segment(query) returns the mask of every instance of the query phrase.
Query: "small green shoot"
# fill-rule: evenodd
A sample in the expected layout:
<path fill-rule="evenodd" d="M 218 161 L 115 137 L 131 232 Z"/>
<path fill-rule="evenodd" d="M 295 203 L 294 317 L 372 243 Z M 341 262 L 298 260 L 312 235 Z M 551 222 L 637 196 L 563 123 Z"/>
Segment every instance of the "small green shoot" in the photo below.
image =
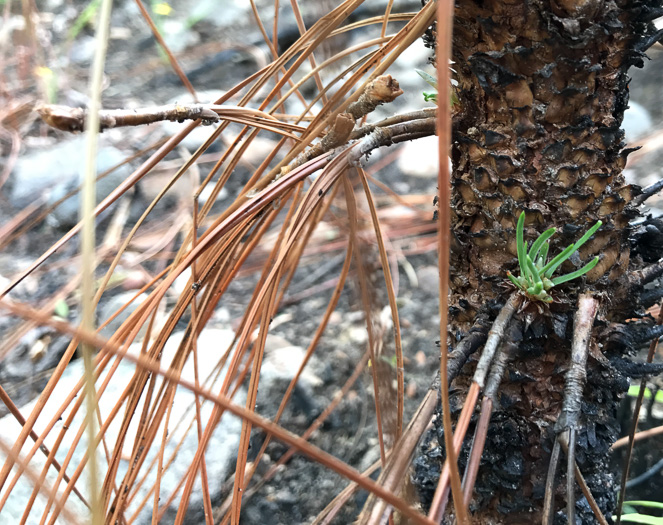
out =
<path fill-rule="evenodd" d="M 54 309 L 54 315 L 61 318 L 66 319 L 68 318 L 70 310 L 68 305 L 64 299 L 61 299 L 55 304 Z"/>
<path fill-rule="evenodd" d="M 643 501 L 624 501 L 624 507 L 630 509 L 630 512 L 622 514 L 621 521 L 627 523 L 635 523 L 649 525 L 663 525 L 663 518 L 651 515 L 639 513 L 635 511 L 634 507 L 637 506 L 655 509 L 659 510 L 663 510 L 663 502 L 647 501 Z M 616 520 L 615 515 L 612 520 Z"/>
<path fill-rule="evenodd" d="M 549 240 L 556 232 L 556 228 L 551 228 L 542 233 L 532 244 L 528 252 L 528 245 L 524 239 L 525 211 L 519 217 L 516 229 L 516 242 L 518 259 L 520 270 L 520 276 L 516 277 L 507 271 L 507 276 L 512 283 L 532 299 L 547 303 L 551 303 L 553 299 L 548 293 L 550 289 L 559 284 L 572 280 L 585 274 L 595 267 L 599 260 L 598 256 L 581 268 L 568 274 L 552 278 L 554 271 L 586 242 L 602 226 L 602 221 L 599 221 L 593 226 L 575 243 L 569 246 L 559 254 L 548 262 Z"/>
<path fill-rule="evenodd" d="M 435 77 L 424 71 L 419 69 L 415 69 L 418 75 L 423 79 L 430 85 L 437 90 L 437 80 Z M 438 96 L 437 92 L 423 92 L 424 100 L 427 102 L 431 101 L 437 104 L 438 102 Z M 459 103 L 459 101 L 455 93 L 452 91 L 450 99 L 451 107 Z"/>

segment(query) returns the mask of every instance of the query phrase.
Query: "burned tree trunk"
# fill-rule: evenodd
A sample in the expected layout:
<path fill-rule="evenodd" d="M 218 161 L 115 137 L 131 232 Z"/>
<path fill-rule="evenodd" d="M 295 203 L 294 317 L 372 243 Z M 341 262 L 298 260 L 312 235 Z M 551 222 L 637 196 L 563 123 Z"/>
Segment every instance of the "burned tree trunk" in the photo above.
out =
<path fill-rule="evenodd" d="M 618 481 L 608 465 L 609 447 L 617 437 L 616 406 L 630 382 L 612 361 L 624 354 L 625 344 L 608 342 L 609 327 L 643 313 L 632 273 L 643 267 L 642 257 L 631 254 L 629 222 L 639 214 L 632 200 L 639 190 L 626 184 L 622 174 L 627 154 L 620 125 L 628 102 L 628 67 L 642 66 L 645 50 L 661 36 L 650 22 L 661 14 L 661 1 L 545 0 L 457 1 L 454 24 L 454 68 L 460 108 L 454 120 L 452 220 L 454 243 L 451 260 L 450 341 L 460 340 L 480 313 L 495 313 L 514 289 L 505 278 L 507 270 L 517 273 L 515 221 L 525 211 L 525 240 L 553 226 L 558 229 L 550 244 L 553 255 L 572 243 L 600 219 L 602 227 L 563 268 L 570 273 L 597 254 L 600 262 L 585 276 L 554 288 L 550 305 L 525 297 L 508 334 L 519 345 L 499 389 L 471 505 L 477 523 L 534 523 L 541 520 L 547 472 L 564 400 L 565 375 L 569 366 L 576 304 L 580 293 L 590 293 L 600 304 L 592 332 L 578 428 L 576 460 L 604 515 L 614 513 Z M 428 504 L 436 481 L 429 479 L 430 467 L 439 464 L 439 451 L 428 443 L 424 454 L 417 459 L 414 478 Z M 554 508 L 559 520 L 565 513 L 564 474 L 556 477 Z M 576 489 L 576 512 L 583 524 L 596 522 L 586 501 Z M 470 362 L 455 381 L 452 391 L 467 392 L 475 366 Z M 440 421 L 432 439 L 444 444 Z M 465 398 L 460 393 L 451 398 L 459 410 Z M 461 451 L 461 467 L 465 467 L 469 449 Z"/>

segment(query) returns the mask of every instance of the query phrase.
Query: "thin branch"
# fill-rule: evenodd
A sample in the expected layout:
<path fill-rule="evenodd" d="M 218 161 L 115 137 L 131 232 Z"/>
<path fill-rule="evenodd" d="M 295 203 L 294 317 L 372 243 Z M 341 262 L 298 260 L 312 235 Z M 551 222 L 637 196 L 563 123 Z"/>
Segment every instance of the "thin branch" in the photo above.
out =
<path fill-rule="evenodd" d="M 662 259 L 642 269 L 631 272 L 628 276 L 631 283 L 632 287 L 641 287 L 648 283 L 653 281 L 662 275 L 663 275 L 663 259 Z"/>
<path fill-rule="evenodd" d="M 575 460 L 574 465 L 575 478 L 579 485 L 588 503 L 600 525 L 608 525 L 608 521 L 602 513 L 585 480 Z M 568 456 L 568 446 L 563 433 L 555 443 L 560 443 L 562 448 Z"/>
<path fill-rule="evenodd" d="M 553 510 L 554 500 L 553 498 L 554 494 L 556 473 L 559 461 L 561 447 L 560 440 L 555 439 L 549 465 L 546 479 L 544 500 L 543 507 L 542 525 L 552 525 L 554 516 L 554 508 Z"/>
<path fill-rule="evenodd" d="M 305 129 L 295 125 L 282 123 L 273 116 L 262 111 L 246 107 L 214 104 L 175 104 L 135 109 L 99 110 L 97 114 L 99 122 L 98 127 L 99 131 L 120 127 L 145 125 L 157 122 L 166 121 L 183 122 L 187 120 L 200 120 L 203 125 L 207 125 L 215 123 L 222 119 L 244 121 L 249 117 L 261 119 L 264 124 L 282 129 L 301 132 Z M 70 132 L 79 132 L 84 130 L 88 111 L 86 109 L 59 105 L 44 104 L 35 108 L 45 123 L 59 130 Z"/>
<path fill-rule="evenodd" d="M 571 363 L 567 373 L 563 405 L 560 415 L 555 425 L 555 431 L 558 435 L 558 439 L 563 437 L 559 434 L 564 434 L 564 440 L 568 442 L 567 463 L 567 522 L 575 525 L 575 502 L 573 477 L 572 472 L 574 468 L 575 456 L 575 435 L 581 408 L 582 394 L 586 373 L 585 369 L 594 320 L 598 310 L 599 301 L 589 294 L 582 294 L 578 300 L 578 305 L 574 319 L 574 330 L 571 353 Z"/>
<path fill-rule="evenodd" d="M 663 178 L 657 181 L 642 189 L 642 193 L 635 197 L 632 201 L 633 206 L 638 206 L 644 203 L 648 199 L 657 193 L 663 190 Z"/>
<path fill-rule="evenodd" d="M 646 430 L 638 432 L 634 435 L 633 440 L 635 442 L 652 437 L 663 434 L 663 425 Z M 629 436 L 624 436 L 616 441 L 610 449 L 615 450 L 629 443 Z"/>
<path fill-rule="evenodd" d="M 464 475 L 463 484 L 465 504 L 469 505 L 480 462 L 481 457 L 487 435 L 488 426 L 496 400 L 496 395 L 507 365 L 512 360 L 518 349 L 522 336 L 522 323 L 517 320 L 509 326 L 509 336 L 502 342 L 488 376 L 484 393 L 479 420 L 477 424 L 470 452 L 470 458 Z"/>
<path fill-rule="evenodd" d="M 522 301 L 522 294 L 519 292 L 512 293 L 507 302 L 500 311 L 491 328 L 474 375 L 473 380 L 476 383 L 482 388 L 484 387 L 486 378 L 489 371 L 491 362 L 504 335 L 505 330 L 514 313 L 519 307 Z"/>

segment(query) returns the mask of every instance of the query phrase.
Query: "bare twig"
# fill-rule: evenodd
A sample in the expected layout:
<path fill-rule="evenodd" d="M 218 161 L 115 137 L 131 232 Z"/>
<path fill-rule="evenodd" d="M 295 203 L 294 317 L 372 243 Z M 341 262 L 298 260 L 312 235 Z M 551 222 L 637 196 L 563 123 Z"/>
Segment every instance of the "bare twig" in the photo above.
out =
<path fill-rule="evenodd" d="M 579 485 L 590 507 L 594 513 L 594 515 L 600 525 L 608 525 L 608 521 L 602 513 L 587 484 L 576 462 L 574 460 L 574 466 L 575 478 Z M 560 435 L 560 439 L 555 442 L 560 443 L 562 448 L 568 456 L 569 455 L 568 446 L 564 433 Z"/>
<path fill-rule="evenodd" d="M 594 319 L 598 310 L 598 300 L 588 294 L 582 294 L 578 300 L 578 305 L 574 320 L 574 332 L 572 344 L 571 364 L 567 373 L 564 399 L 561 412 L 555 426 L 555 431 L 561 439 L 560 434 L 564 433 L 564 439 L 568 442 L 567 463 L 567 521 L 571 524 L 575 524 L 575 503 L 573 475 L 575 460 L 575 433 L 580 413 L 582 396 L 586 373 L 585 369 Z M 545 490 L 553 490 L 548 485 Z"/>
<path fill-rule="evenodd" d="M 663 178 L 657 181 L 642 189 L 642 193 L 638 195 L 633 199 L 632 203 L 634 206 L 638 206 L 644 203 L 648 199 L 657 193 L 663 190 Z"/>
<path fill-rule="evenodd" d="M 476 383 L 482 388 L 484 387 L 486 378 L 490 368 L 491 363 L 506 329 L 511 318 L 522 302 L 522 295 L 518 292 L 514 292 L 500 311 L 491 328 L 474 375 L 473 380 Z"/>
<path fill-rule="evenodd" d="M 556 473 L 559 461 L 561 447 L 560 440 L 555 439 L 551 455 L 546 480 L 542 519 L 542 525 L 552 525 L 554 514 L 553 502 Z"/>
<path fill-rule="evenodd" d="M 266 124 L 296 131 L 303 131 L 300 127 L 289 124 L 283 124 L 273 116 L 262 111 L 246 107 L 214 104 L 175 104 L 129 110 L 124 109 L 110 110 L 99 110 L 98 115 L 99 123 L 98 127 L 99 131 L 120 127 L 145 125 L 157 122 L 166 121 L 183 122 L 187 120 L 200 120 L 203 125 L 217 122 L 222 119 L 230 120 L 249 117 L 263 119 Z M 44 104 L 34 108 L 48 125 L 63 131 L 76 132 L 84 131 L 87 115 L 87 111 L 83 108 Z"/>
<path fill-rule="evenodd" d="M 652 437 L 663 434 L 663 425 L 647 430 L 638 432 L 633 436 L 633 441 L 635 442 Z M 612 446 L 611 449 L 614 450 L 628 444 L 629 442 L 629 436 L 624 436 L 616 441 Z"/>
<path fill-rule="evenodd" d="M 337 114 L 333 125 L 320 142 L 299 154 L 289 165 L 281 168 L 281 177 L 293 169 L 309 161 L 334 148 L 341 146 L 350 140 L 356 121 L 374 110 L 380 105 L 394 100 L 403 93 L 399 86 L 398 82 L 389 75 L 381 75 L 367 85 L 357 101 L 352 103 L 345 112 Z"/>
<path fill-rule="evenodd" d="M 465 504 L 469 504 L 479 467 L 481 457 L 487 434 L 488 425 L 496 399 L 496 395 L 506 367 L 517 351 L 522 337 L 522 323 L 517 320 L 509 326 L 509 335 L 502 343 L 489 373 L 483 397 L 480 417 L 476 427 L 471 449 L 469 462 L 466 469 L 463 481 Z"/>
<path fill-rule="evenodd" d="M 662 259 L 640 270 L 635 270 L 629 274 L 629 279 L 634 287 L 644 286 L 646 284 L 653 281 L 662 275 L 663 275 L 663 259 Z"/>

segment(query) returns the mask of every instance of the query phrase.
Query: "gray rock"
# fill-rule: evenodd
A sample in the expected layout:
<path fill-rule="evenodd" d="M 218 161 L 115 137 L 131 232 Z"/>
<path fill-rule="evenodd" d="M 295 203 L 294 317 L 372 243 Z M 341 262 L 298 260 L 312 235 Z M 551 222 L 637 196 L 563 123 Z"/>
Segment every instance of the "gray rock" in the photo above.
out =
<path fill-rule="evenodd" d="M 29 152 L 18 159 L 12 174 L 12 190 L 9 198 L 14 207 L 21 208 L 33 201 L 41 194 L 48 192 L 48 205 L 53 204 L 81 184 L 85 158 L 85 138 L 81 136 L 59 144 L 51 148 Z M 60 226 L 69 227 L 77 223 L 80 205 L 80 195 L 76 194 L 62 202 L 51 214 L 50 219 Z M 96 198 L 98 203 L 109 195 L 132 171 L 130 166 L 124 165 L 96 183 Z M 97 172 L 100 173 L 124 161 L 125 155 L 115 147 L 100 145 L 97 158 Z"/>
<path fill-rule="evenodd" d="M 167 462 L 182 439 L 183 441 L 175 459 L 163 473 L 161 485 L 161 499 L 163 503 L 185 474 L 198 447 L 198 434 L 188 426 L 194 419 L 195 395 L 180 386 L 174 397 L 169 428 L 169 439 L 165 456 Z M 226 413 L 212 435 L 205 457 L 211 494 L 218 494 L 233 465 L 232 461 L 238 446 L 242 420 Z M 212 372 L 213 364 L 232 342 L 235 333 L 229 330 L 208 329 L 203 332 L 198 340 L 199 372 L 202 381 Z M 49 399 L 35 426 L 40 433 L 83 374 L 83 364 L 79 359 L 68 366 L 56 389 Z M 106 418 L 135 372 L 135 366 L 126 360 L 120 364 L 101 397 L 99 405 L 102 417 Z M 0 514 L 0 523 L 18 523 L 25 509 L 33 487 L 27 478 L 21 477 Z M 73 439 L 83 421 L 84 409 L 76 416 L 55 457 L 61 462 L 73 446 Z M 0 419 L 0 438 L 11 447 L 21 427 L 12 415 Z M 125 515 L 132 515 L 157 478 L 153 467 Z M 162 367 L 166 367 L 171 363 L 183 334 L 172 335 L 163 351 Z M 74 494 L 69 496 L 66 505 L 82 522 L 89 521 L 89 514 Z M 45 499 L 36 498 L 26 524 L 38 524 L 44 509 Z M 112 451 L 117 437 L 123 411 L 111 424 L 106 433 L 106 443 Z M 139 514 L 138 522 L 149 523 L 152 512 L 152 497 Z M 85 438 L 75 448 L 72 461 L 75 466 L 80 462 L 85 450 Z M 193 361 L 190 357 L 183 370 L 182 377 L 193 383 Z M 159 444 L 149 449 L 140 476 L 158 453 Z M 31 467 L 39 474 L 44 463 L 44 456 L 39 453 L 31 460 Z M 60 420 L 46 439 L 46 444 L 50 449 L 63 424 Z M 208 402 L 202 405 L 201 416 L 204 425 L 210 416 L 214 405 Z M 202 506 L 202 491 L 194 489 L 190 504 L 194 506 Z M 107 468 L 105 456 L 101 447 L 98 451 L 98 465 L 104 475 Z M 209 389 L 214 392 L 219 390 L 223 377 L 223 372 Z M 129 464 L 124 459 L 116 480 L 120 481 Z M 84 478 L 76 486 L 87 496 L 88 486 Z M 133 448 L 130 438 L 123 446 L 125 458 Z M 27 417 L 34 407 L 34 402 L 20 409 Z M 234 401 L 242 406 L 245 402 L 245 395 L 239 392 Z M 52 468 L 47 477 L 47 483 L 53 483 L 57 474 Z M 28 440 L 20 455 L 25 456 L 32 446 L 32 442 Z M 141 344 L 131 346 L 131 353 L 139 353 Z M 142 402 L 135 413 L 141 414 Z M 4 461 L 5 455 L 0 452 L 0 461 Z M 156 392 L 161 383 L 157 379 Z M 163 435 L 159 432 L 158 443 Z M 173 509 L 177 510 L 177 499 Z"/>

